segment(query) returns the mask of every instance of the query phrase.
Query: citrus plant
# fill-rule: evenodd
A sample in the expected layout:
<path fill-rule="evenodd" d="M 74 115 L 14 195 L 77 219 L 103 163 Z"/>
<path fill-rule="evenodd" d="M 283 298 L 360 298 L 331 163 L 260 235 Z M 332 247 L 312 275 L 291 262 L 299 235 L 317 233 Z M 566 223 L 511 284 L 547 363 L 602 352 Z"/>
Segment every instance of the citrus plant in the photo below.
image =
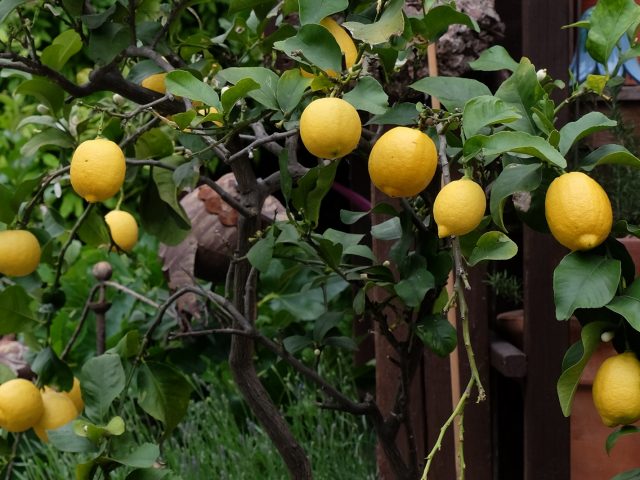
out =
<path fill-rule="evenodd" d="M 160 445 L 186 414 L 193 385 L 189 378 L 202 355 L 216 356 L 224 349 L 239 392 L 280 453 L 292 479 L 312 478 L 312 467 L 257 368 L 261 359 L 294 370 L 315 390 L 320 407 L 367 417 L 397 479 L 426 478 L 444 435 L 471 397 L 485 398 L 471 345 L 466 300 L 468 266 L 515 257 L 518 248 L 505 231 L 505 203 L 518 193 L 517 214 L 534 228 L 546 230 L 571 251 L 558 266 L 553 279 L 558 320 L 575 316 L 583 323 L 582 340 L 569 349 L 558 388 L 562 410 L 568 414 L 581 371 L 601 338 L 611 338 L 625 360 L 598 375 L 595 405 L 610 426 L 635 420 L 635 400 L 624 413 L 607 387 L 635 374 L 633 351 L 638 349 L 638 290 L 631 258 L 612 233 L 637 235 L 640 230 L 620 219 L 614 224 L 607 195 L 588 174 L 600 164 L 640 165 L 640 160 L 621 146 L 607 144 L 571 164 L 567 160 L 579 140 L 616 124 L 596 110 L 562 126 L 557 118 L 576 98 L 595 94 L 606 100 L 609 86 L 617 82 L 616 69 L 569 87 L 538 70 L 527 57 L 515 62 L 499 45 L 486 50 L 471 66 L 474 70 L 511 72 L 494 92 L 476 79 L 427 77 L 420 68 L 403 68 L 408 63 L 423 64 L 427 49 L 455 22 L 477 30 L 477 23 L 452 5 L 426 1 L 411 9 L 400 0 L 374 2 L 341 0 L 173 2 L 36 2 L 0 1 L 2 85 L 18 94 L 16 117 L 4 119 L 18 135 L 11 146 L 17 153 L 0 155 L 0 334 L 17 334 L 33 353 L 30 363 L 34 381 L 9 379 L 0 386 L 0 427 L 11 433 L 5 472 L 10 477 L 24 432 L 30 430 L 62 451 L 78 452 L 77 479 L 108 478 L 115 469 L 126 470 L 127 478 L 180 478 L 160 465 Z M 457 333 L 445 316 L 455 306 L 472 376 L 426 459 L 419 456 L 412 430 L 409 390 L 426 348 L 445 357 L 457 346 Z M 359 348 L 350 323 L 363 317 L 374 322 L 392 349 L 399 379 L 392 410 L 384 413 L 373 396 L 351 397 L 323 374 L 337 351 Z M 588 49 L 604 65 L 619 39 L 640 24 L 640 11 L 633 1 L 601 0 L 589 21 L 575 26 L 589 29 Z M 374 205 L 337 181 L 352 164 L 367 162 L 371 181 L 390 201 Z M 164 427 L 158 442 L 136 443 L 121 416 L 129 401 Z M 374 214 L 387 218 L 369 229 L 376 242 L 389 242 L 388 254 L 372 250 L 363 235 L 350 232 L 349 226 Z M 362 209 L 329 213 L 321 207 L 333 187 Z M 168 282 L 139 260 L 147 250 L 160 250 Z M 409 458 L 404 457 L 397 440 L 401 428 L 407 432 Z M 388 95 L 390 83 L 402 85 L 400 97 Z M 454 293 L 446 291 L 450 271 L 454 273 Z M 555 93 L 569 90 L 565 99 L 557 103 Z"/>

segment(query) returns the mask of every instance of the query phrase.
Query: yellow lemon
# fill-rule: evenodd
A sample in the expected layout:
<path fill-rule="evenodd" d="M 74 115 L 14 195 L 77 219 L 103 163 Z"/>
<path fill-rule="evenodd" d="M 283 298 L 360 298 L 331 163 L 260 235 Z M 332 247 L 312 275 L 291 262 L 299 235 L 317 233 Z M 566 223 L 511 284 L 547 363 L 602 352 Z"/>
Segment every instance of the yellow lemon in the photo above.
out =
<path fill-rule="evenodd" d="M 436 197 L 433 207 L 433 216 L 438 228 L 438 236 L 442 238 L 451 235 L 463 235 L 472 231 L 480 224 L 486 209 L 486 197 L 482 187 L 472 180 L 467 178 L 452 181 L 443 187 Z"/>
<path fill-rule="evenodd" d="M 143 79 L 140 86 L 164 95 L 166 92 L 165 78 L 167 74 L 165 72 L 153 74 Z"/>
<path fill-rule="evenodd" d="M 74 379 L 72 389 L 68 392 L 62 392 L 66 395 L 71 399 L 75 406 L 78 413 L 82 412 L 84 408 L 84 402 L 82 397 L 81 390 L 80 382 L 75 376 Z"/>
<path fill-rule="evenodd" d="M 115 244 L 123 251 L 130 252 L 138 241 L 138 226 L 136 220 L 130 213 L 120 210 L 113 210 L 105 215 L 105 221 L 110 229 L 111 237 Z"/>
<path fill-rule="evenodd" d="M 594 404 L 604 424 L 609 427 L 634 423 L 640 418 L 640 362 L 633 352 L 626 352 L 606 359 L 599 368 L 594 379 L 592 390 Z"/>
<path fill-rule="evenodd" d="M 345 156 L 356 148 L 360 139 L 362 126 L 359 115 L 354 107 L 346 101 L 339 98 L 323 98 L 312 101 L 304 110 L 300 119 L 300 135 L 304 144 L 308 151 L 319 158 L 334 159 Z"/>
<path fill-rule="evenodd" d="M 42 403 L 44 407 L 43 413 L 38 422 L 33 427 L 34 432 L 43 442 L 48 443 L 48 437 L 47 430 L 53 430 L 63 426 L 73 420 L 78 416 L 78 412 L 73 402 L 68 396 L 50 389 L 46 389 L 41 395 Z"/>
<path fill-rule="evenodd" d="M 125 179 L 126 167 L 126 162 L 124 154 L 118 145 L 110 140 L 100 138 L 83 142 L 76 148 L 71 161 L 70 178 L 71 184 L 76 193 L 91 203 L 107 200 L 116 194 L 120 189 Z"/>
<path fill-rule="evenodd" d="M 41 256 L 41 249 L 38 240 L 31 232 L 24 230 L 8 230 L 4 231 L 0 231 L 0 274 L 8 276 L 25 276 L 34 272 L 39 264 Z"/>
<path fill-rule="evenodd" d="M 23 432 L 34 426 L 40 419 L 44 411 L 42 398 L 39 390 L 33 383 L 24 379 L 12 379 L 0 385 L 0 427 L 10 432 Z"/>
<path fill-rule="evenodd" d="M 334 20 L 330 17 L 326 17 L 319 23 L 324 27 L 332 34 L 339 46 L 341 51 L 344 56 L 346 69 L 350 68 L 355 64 L 357 57 L 357 49 L 353 41 L 345 29 L 342 27 Z M 332 70 L 327 70 L 326 73 L 331 77 L 337 77 L 338 73 Z"/>
<path fill-rule="evenodd" d="M 426 188 L 432 179 L 437 166 L 437 151 L 434 143 L 427 135 L 418 130 L 406 127 L 395 127 L 384 134 L 377 140 L 370 153 L 368 164 L 368 169 L 371 180 L 379 190 L 392 197 L 407 197 L 416 195 Z"/>
<path fill-rule="evenodd" d="M 550 185 L 545 198 L 545 215 L 552 234 L 558 242 L 571 250 L 587 250 L 596 247 L 606 239 L 611 230 L 613 218 L 611 205 L 607 194 L 597 182 L 582 172 L 570 172 L 557 177 Z"/>

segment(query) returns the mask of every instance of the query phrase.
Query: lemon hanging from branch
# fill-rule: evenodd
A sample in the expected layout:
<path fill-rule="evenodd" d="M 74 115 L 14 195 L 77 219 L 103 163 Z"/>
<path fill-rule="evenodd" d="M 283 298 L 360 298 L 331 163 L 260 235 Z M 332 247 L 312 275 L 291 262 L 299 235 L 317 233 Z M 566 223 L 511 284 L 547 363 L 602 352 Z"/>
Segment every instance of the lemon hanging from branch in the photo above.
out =
<path fill-rule="evenodd" d="M 113 210 L 105 215 L 105 221 L 110 230 L 111 238 L 118 248 L 126 252 L 130 252 L 138 241 L 138 226 L 136 220 L 130 213 L 120 210 Z"/>
<path fill-rule="evenodd" d="M 34 272 L 39 264 L 41 256 L 41 248 L 37 239 L 32 233 L 26 230 L 8 230 L 0 232 L 0 274 L 17 277 L 29 275 Z"/>
<path fill-rule="evenodd" d="M 633 352 L 626 352 L 606 359 L 599 368 L 594 379 L 592 393 L 594 404 L 604 424 L 609 427 L 614 427 L 618 425 L 625 425 L 633 423 L 640 419 L 640 362 Z"/>
<path fill-rule="evenodd" d="M 486 196 L 481 186 L 472 180 L 466 177 L 459 180 L 452 181 L 442 188 L 434 201 L 433 212 L 434 219 L 438 227 L 438 237 L 443 238 L 450 235 L 458 236 L 467 234 L 477 228 L 485 214 L 486 206 Z"/>
<path fill-rule="evenodd" d="M 71 184 L 76 193 L 91 203 L 104 201 L 114 196 L 120 189 L 125 179 L 126 167 L 125 155 L 117 144 L 107 139 L 99 138 L 82 142 L 75 150 L 71 160 L 70 177 Z"/>

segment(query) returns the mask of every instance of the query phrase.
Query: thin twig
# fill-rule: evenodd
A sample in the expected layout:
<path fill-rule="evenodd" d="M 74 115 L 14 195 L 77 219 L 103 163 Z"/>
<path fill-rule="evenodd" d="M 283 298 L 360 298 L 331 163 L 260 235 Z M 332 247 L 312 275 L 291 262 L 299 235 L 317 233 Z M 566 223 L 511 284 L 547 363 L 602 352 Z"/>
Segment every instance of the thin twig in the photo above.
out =
<path fill-rule="evenodd" d="M 281 132 L 277 132 L 267 136 L 258 138 L 252 142 L 247 146 L 235 153 L 229 157 L 229 162 L 232 162 L 243 156 L 247 154 L 256 148 L 262 145 L 282 139 L 286 139 L 286 138 L 297 134 L 299 132 L 296 130 L 291 130 L 289 131 Z"/>
<path fill-rule="evenodd" d="M 62 272 L 62 268 L 64 261 L 64 256 L 67 250 L 70 246 L 74 239 L 77 232 L 92 210 L 95 204 L 90 202 L 83 213 L 79 218 L 76 223 L 73 227 L 70 233 L 67 242 L 63 246 L 60 251 L 57 262 L 56 273 L 54 279 L 53 286 L 53 290 L 59 286 L 60 279 Z"/>
<path fill-rule="evenodd" d="M 255 338 L 255 333 L 245 331 L 245 330 L 229 328 L 216 328 L 218 329 L 197 330 L 185 332 L 170 333 L 168 337 L 171 340 L 179 338 L 206 336 L 216 334 L 222 334 L 237 335 Z"/>
<path fill-rule="evenodd" d="M 10 455 L 9 461 L 6 468 L 5 480 L 11 480 L 14 466 L 15 460 L 17 456 L 17 452 L 19 443 L 22 438 L 23 434 L 21 433 L 16 433 L 14 441 Z"/>
<path fill-rule="evenodd" d="M 117 290 L 121 291 L 134 298 L 155 308 L 159 308 L 160 304 L 152 300 L 125 286 L 113 281 L 104 281 L 104 285 L 111 287 Z"/>
<path fill-rule="evenodd" d="M 60 359 L 63 360 L 65 359 L 73 347 L 81 331 L 88 316 L 90 310 L 90 306 L 93 301 L 93 299 L 101 284 L 95 284 L 90 291 L 84 306 L 81 316 L 76 325 L 76 327 L 71 337 L 60 355 Z"/>
<path fill-rule="evenodd" d="M 57 177 L 66 173 L 70 170 L 70 166 L 66 166 L 53 172 L 47 176 L 43 178 L 42 182 L 38 190 L 26 206 L 23 211 L 22 218 L 18 222 L 19 229 L 27 225 L 34 207 L 39 200 L 44 191 L 49 184 Z"/>

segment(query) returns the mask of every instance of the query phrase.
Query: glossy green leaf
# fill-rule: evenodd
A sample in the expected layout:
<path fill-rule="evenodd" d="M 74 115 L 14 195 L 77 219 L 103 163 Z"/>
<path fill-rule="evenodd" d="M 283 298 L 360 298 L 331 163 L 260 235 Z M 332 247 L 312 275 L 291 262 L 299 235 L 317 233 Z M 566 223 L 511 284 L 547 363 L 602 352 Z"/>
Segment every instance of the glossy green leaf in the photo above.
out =
<path fill-rule="evenodd" d="M 155 362 L 147 362 L 139 367 L 138 377 L 138 403 L 145 412 L 164 424 L 164 435 L 167 436 L 177 425 L 186 413 L 192 389 L 191 385 L 187 380 L 184 375 L 169 365 Z M 138 465 L 143 468 L 146 465 Z"/>
<path fill-rule="evenodd" d="M 389 41 L 392 36 L 401 34 L 404 30 L 404 17 L 402 9 L 404 0 L 391 0 L 386 6 L 378 21 L 368 24 L 353 21 L 349 22 L 344 22 L 342 26 L 350 31 L 353 38 L 357 39 L 372 45 L 380 44 Z"/>
<path fill-rule="evenodd" d="M 236 84 L 242 80 L 248 78 L 253 80 L 260 85 L 260 88 L 249 92 L 248 96 L 270 109 L 278 110 L 277 95 L 277 85 L 280 78 L 272 71 L 263 67 L 231 67 L 221 71 L 218 75 L 229 83 Z"/>
<path fill-rule="evenodd" d="M 96 247 L 102 245 L 108 245 L 110 242 L 110 235 L 103 216 L 94 208 L 88 215 L 78 230 L 78 236 L 85 244 Z"/>
<path fill-rule="evenodd" d="M 110 459 L 116 462 L 129 467 L 140 468 L 147 468 L 152 467 L 157 459 L 160 455 L 160 450 L 157 445 L 149 443 L 143 443 L 135 448 L 134 450 L 123 455 L 113 455 Z"/>
<path fill-rule="evenodd" d="M 41 62 L 55 70 L 61 70 L 70 58 L 82 49 L 82 39 L 78 33 L 74 30 L 69 29 L 63 32 L 55 38 L 51 44 L 44 49 L 41 55 Z"/>
<path fill-rule="evenodd" d="M 56 128 L 48 128 L 35 134 L 24 144 L 20 150 L 21 154 L 28 157 L 33 156 L 39 151 L 43 150 L 46 147 L 54 146 L 64 148 L 70 148 L 74 147 L 75 143 L 72 137 L 67 133 Z"/>
<path fill-rule="evenodd" d="M 616 292 L 621 273 L 621 261 L 605 258 L 595 254 L 576 251 L 566 255 L 554 271 L 553 280 L 554 297 L 556 308 L 556 317 L 560 320 L 568 320 L 577 308 L 597 308 L 607 305 L 613 298 Z"/>
<path fill-rule="evenodd" d="M 125 424 L 123 418 L 116 416 L 109 421 L 107 425 L 96 425 L 83 419 L 78 419 L 73 422 L 73 430 L 76 435 L 87 438 L 95 444 L 98 444 L 103 438 L 111 436 L 121 436 L 125 431 Z"/>
<path fill-rule="evenodd" d="M 640 480 L 640 468 L 635 468 L 619 474 L 618 474 L 611 478 L 610 480 Z"/>
<path fill-rule="evenodd" d="M 318 223 L 321 204 L 322 200 L 330 190 L 334 180 L 339 161 L 332 161 L 325 165 L 320 165 L 309 170 L 298 182 L 298 186 L 292 190 L 292 202 L 295 208 L 304 212 L 305 218 L 315 227 Z"/>
<path fill-rule="evenodd" d="M 640 159 L 633 154 L 624 147 L 616 144 L 609 144 L 601 146 L 580 160 L 580 167 L 582 170 L 589 171 L 600 165 L 604 165 L 608 164 L 615 165 L 621 165 L 640 168 Z"/>
<path fill-rule="evenodd" d="M 408 271 L 404 273 L 403 277 L 394 287 L 395 292 L 404 302 L 408 306 L 414 308 L 420 306 L 424 297 L 428 291 L 435 288 L 435 279 L 432 273 L 427 270 L 426 260 L 421 256 L 414 254 L 410 254 L 407 259 L 407 263 L 409 267 Z"/>
<path fill-rule="evenodd" d="M 456 330 L 442 314 L 433 314 L 421 319 L 416 328 L 416 333 L 427 348 L 441 357 L 446 357 L 457 347 L 457 334 Z"/>
<path fill-rule="evenodd" d="M 464 25 L 477 32 L 480 31 L 477 22 L 466 14 L 456 9 L 454 5 L 441 5 L 427 11 L 423 18 L 413 18 L 411 22 L 414 30 L 431 43 L 447 32 L 449 26 L 456 24 Z"/>
<path fill-rule="evenodd" d="M 380 115 L 376 115 L 368 121 L 365 125 L 413 125 L 417 124 L 418 112 L 415 104 L 406 102 L 395 104 L 384 113 Z"/>
<path fill-rule="evenodd" d="M 0 335 L 22 332 L 30 329 L 36 323 L 37 318 L 31 307 L 32 298 L 28 295 L 23 287 L 18 285 L 11 285 L 0 291 Z"/>
<path fill-rule="evenodd" d="M 466 103 L 473 98 L 484 95 L 491 95 L 489 88 L 481 82 L 471 79 L 456 77 L 426 77 L 410 85 L 410 88 L 435 97 L 450 111 L 456 108 L 463 109 Z"/>
<path fill-rule="evenodd" d="M 316 319 L 314 325 L 313 336 L 313 340 L 317 342 L 321 342 L 331 330 L 339 326 L 343 319 L 343 314 L 340 312 L 329 312 Z"/>
<path fill-rule="evenodd" d="M 516 108 L 521 118 L 509 124 L 509 128 L 532 134 L 536 134 L 536 126 L 532 116 L 532 108 L 538 105 L 538 103 L 543 97 L 545 93 L 537 79 L 535 68 L 528 59 L 524 57 L 513 74 L 505 81 L 500 86 L 494 95 Z"/>
<path fill-rule="evenodd" d="M 462 127 L 466 138 L 470 138 L 486 126 L 509 123 L 521 118 L 521 115 L 511 106 L 496 97 L 489 95 L 483 95 L 467 101 L 464 107 Z"/>
<path fill-rule="evenodd" d="M 295 60 L 319 67 L 323 70 L 331 70 L 338 72 L 342 70 L 342 53 L 338 44 L 335 38 L 325 27 L 315 24 L 309 24 L 301 27 L 295 36 L 274 43 L 274 48 L 283 52 Z"/>
<path fill-rule="evenodd" d="M 123 390 L 125 386 L 125 374 L 120 357 L 112 353 L 105 353 L 105 354 L 92 358 L 86 362 L 82 368 L 79 378 L 81 384 L 82 396 L 85 402 L 85 414 L 88 419 L 97 422 L 101 422 L 106 416 L 113 401 Z"/>
<path fill-rule="evenodd" d="M 29 0 L 2 0 L 0 3 L 0 23 L 3 23 L 9 14 L 16 8 L 20 6 L 29 2 Z"/>
<path fill-rule="evenodd" d="M 542 172 L 541 168 L 542 164 L 535 163 L 526 165 L 520 164 L 510 164 L 505 167 L 493 183 L 491 188 L 490 199 L 490 210 L 493 221 L 501 230 L 506 231 L 503 219 L 503 211 L 505 202 L 508 197 L 517 192 L 529 192 L 535 190 L 540 185 L 542 178 Z"/>
<path fill-rule="evenodd" d="M 226 117 L 236 103 L 241 99 L 246 97 L 252 91 L 259 89 L 261 85 L 249 78 L 241 80 L 231 87 L 222 93 L 221 100 L 222 108 Z"/>
<path fill-rule="evenodd" d="M 343 95 L 343 99 L 352 104 L 356 109 L 366 111 L 375 115 L 379 115 L 385 113 L 388 108 L 388 97 L 383 88 L 377 80 L 369 76 L 365 76 L 359 80 L 354 89 Z"/>
<path fill-rule="evenodd" d="M 88 47 L 83 50 L 90 59 L 99 64 L 107 64 L 114 60 L 129 44 L 130 40 L 130 31 L 128 26 L 122 23 L 110 22 L 105 22 L 102 26 L 90 32 Z"/>
<path fill-rule="evenodd" d="M 299 0 L 299 16 L 301 25 L 305 25 L 311 23 L 319 23 L 324 18 L 335 13 L 341 12 L 348 8 L 349 4 L 348 0 Z"/>
<path fill-rule="evenodd" d="M 483 234 L 478 240 L 468 260 L 469 265 L 473 266 L 482 261 L 493 260 L 507 260 L 512 258 L 517 254 L 518 250 L 517 244 L 502 232 L 495 231 L 491 231 Z"/>
<path fill-rule="evenodd" d="M 116 4 L 114 4 L 102 12 L 91 14 L 81 15 L 80 18 L 82 22 L 87 28 L 91 30 L 96 29 L 100 27 L 115 13 L 116 9 Z M 82 7 L 80 10 L 82 11 Z"/>
<path fill-rule="evenodd" d="M 473 70 L 480 71 L 491 71 L 508 70 L 513 72 L 517 69 L 519 64 L 512 58 L 505 48 L 499 45 L 495 45 L 482 52 L 477 60 L 468 63 Z"/>
<path fill-rule="evenodd" d="M 133 357 L 137 355 L 139 351 L 141 343 L 141 333 L 137 330 L 131 330 L 122 337 L 114 347 L 108 349 L 106 353 L 114 353 L 125 359 Z"/>
<path fill-rule="evenodd" d="M 593 59 L 602 64 L 606 64 L 613 51 L 621 37 L 625 34 L 630 27 L 638 22 L 640 15 L 640 7 L 636 4 L 634 0 L 608 0 L 598 2 L 592 12 L 590 20 L 590 26 L 587 37 L 586 46 L 587 50 Z"/>
<path fill-rule="evenodd" d="M 312 79 L 304 77 L 300 74 L 300 70 L 296 68 L 283 73 L 278 82 L 276 94 L 279 106 L 283 113 L 289 113 L 297 107 L 301 100 L 305 92 L 310 86 L 312 82 Z"/>
<path fill-rule="evenodd" d="M 611 433 L 607 438 L 605 446 L 606 448 L 607 454 L 610 454 L 612 449 L 620 438 L 626 436 L 640 433 L 640 428 L 632 425 L 624 425 L 619 429 Z M 636 469 L 637 471 L 637 478 L 640 478 L 640 469 Z"/>
<path fill-rule="evenodd" d="M 600 343 L 600 335 L 608 328 L 609 324 L 605 322 L 593 322 L 584 326 L 581 330 L 581 340 L 576 343 L 567 353 L 563 362 L 563 371 L 557 382 L 557 393 L 563 414 L 567 417 L 571 414 L 573 399 L 579 385 L 579 381 L 584 369 L 596 348 Z M 568 359 L 570 353 L 572 358 Z"/>
<path fill-rule="evenodd" d="M 565 155 L 574 143 L 583 138 L 593 133 L 607 129 L 613 128 L 617 125 L 616 121 L 610 119 L 600 112 L 594 111 L 588 113 L 577 120 L 573 122 L 568 123 L 560 129 L 560 135 L 559 150 L 561 154 Z"/>
<path fill-rule="evenodd" d="M 372 226 L 371 231 L 371 235 L 375 238 L 379 240 L 395 240 L 401 238 L 402 234 L 402 228 L 401 221 L 399 217 L 393 217 L 381 223 Z"/>
<path fill-rule="evenodd" d="M 564 169 L 567 165 L 565 158 L 543 138 L 531 135 L 525 132 L 507 131 L 502 131 L 490 136 L 477 135 L 468 139 L 464 144 L 463 151 L 466 158 L 471 158 L 481 154 L 486 157 L 489 157 L 509 152 L 529 155 L 549 162 Z"/>
<path fill-rule="evenodd" d="M 635 330 L 640 331 L 640 278 L 626 288 L 622 294 L 615 297 L 605 306 L 610 310 L 624 317 L 627 321 Z"/>
<path fill-rule="evenodd" d="M 39 382 L 44 385 L 56 386 L 59 390 L 66 391 L 72 390 L 73 382 L 73 373 L 67 364 L 59 358 L 49 345 L 39 352 L 31 363 L 31 368 L 38 378 Z"/>
<path fill-rule="evenodd" d="M 256 242 L 247 253 L 247 258 L 253 267 L 254 267 L 261 272 L 266 272 L 270 265 L 273 255 L 275 240 L 271 232 L 267 236 Z"/>
<path fill-rule="evenodd" d="M 97 451 L 97 447 L 85 437 L 81 437 L 75 434 L 73 427 L 73 422 L 71 422 L 57 429 L 47 431 L 49 443 L 58 450 L 62 452 L 79 453 L 91 453 Z"/>
<path fill-rule="evenodd" d="M 133 471 L 128 474 L 125 480 L 178 480 L 178 478 L 172 475 L 170 471 L 164 469 L 152 468 L 137 469 Z"/>
<path fill-rule="evenodd" d="M 36 77 L 21 83 L 16 89 L 14 93 L 16 94 L 31 95 L 48 107 L 51 112 L 57 112 L 63 107 L 65 93 L 60 87 L 47 79 Z"/>
<path fill-rule="evenodd" d="M 283 345 L 285 350 L 291 354 L 295 354 L 299 352 L 312 345 L 313 341 L 309 337 L 298 335 L 293 335 L 283 339 Z"/>
<path fill-rule="evenodd" d="M 324 339 L 322 343 L 323 345 L 337 348 L 354 352 L 358 350 L 358 346 L 356 342 L 352 338 L 344 336 L 331 336 Z"/>
<path fill-rule="evenodd" d="M 221 108 L 220 101 L 218 95 L 212 87 L 198 79 L 194 75 L 187 71 L 183 70 L 175 70 L 166 74 L 165 83 L 167 91 L 177 96 L 185 97 L 193 101 L 198 101 L 212 107 Z"/>

